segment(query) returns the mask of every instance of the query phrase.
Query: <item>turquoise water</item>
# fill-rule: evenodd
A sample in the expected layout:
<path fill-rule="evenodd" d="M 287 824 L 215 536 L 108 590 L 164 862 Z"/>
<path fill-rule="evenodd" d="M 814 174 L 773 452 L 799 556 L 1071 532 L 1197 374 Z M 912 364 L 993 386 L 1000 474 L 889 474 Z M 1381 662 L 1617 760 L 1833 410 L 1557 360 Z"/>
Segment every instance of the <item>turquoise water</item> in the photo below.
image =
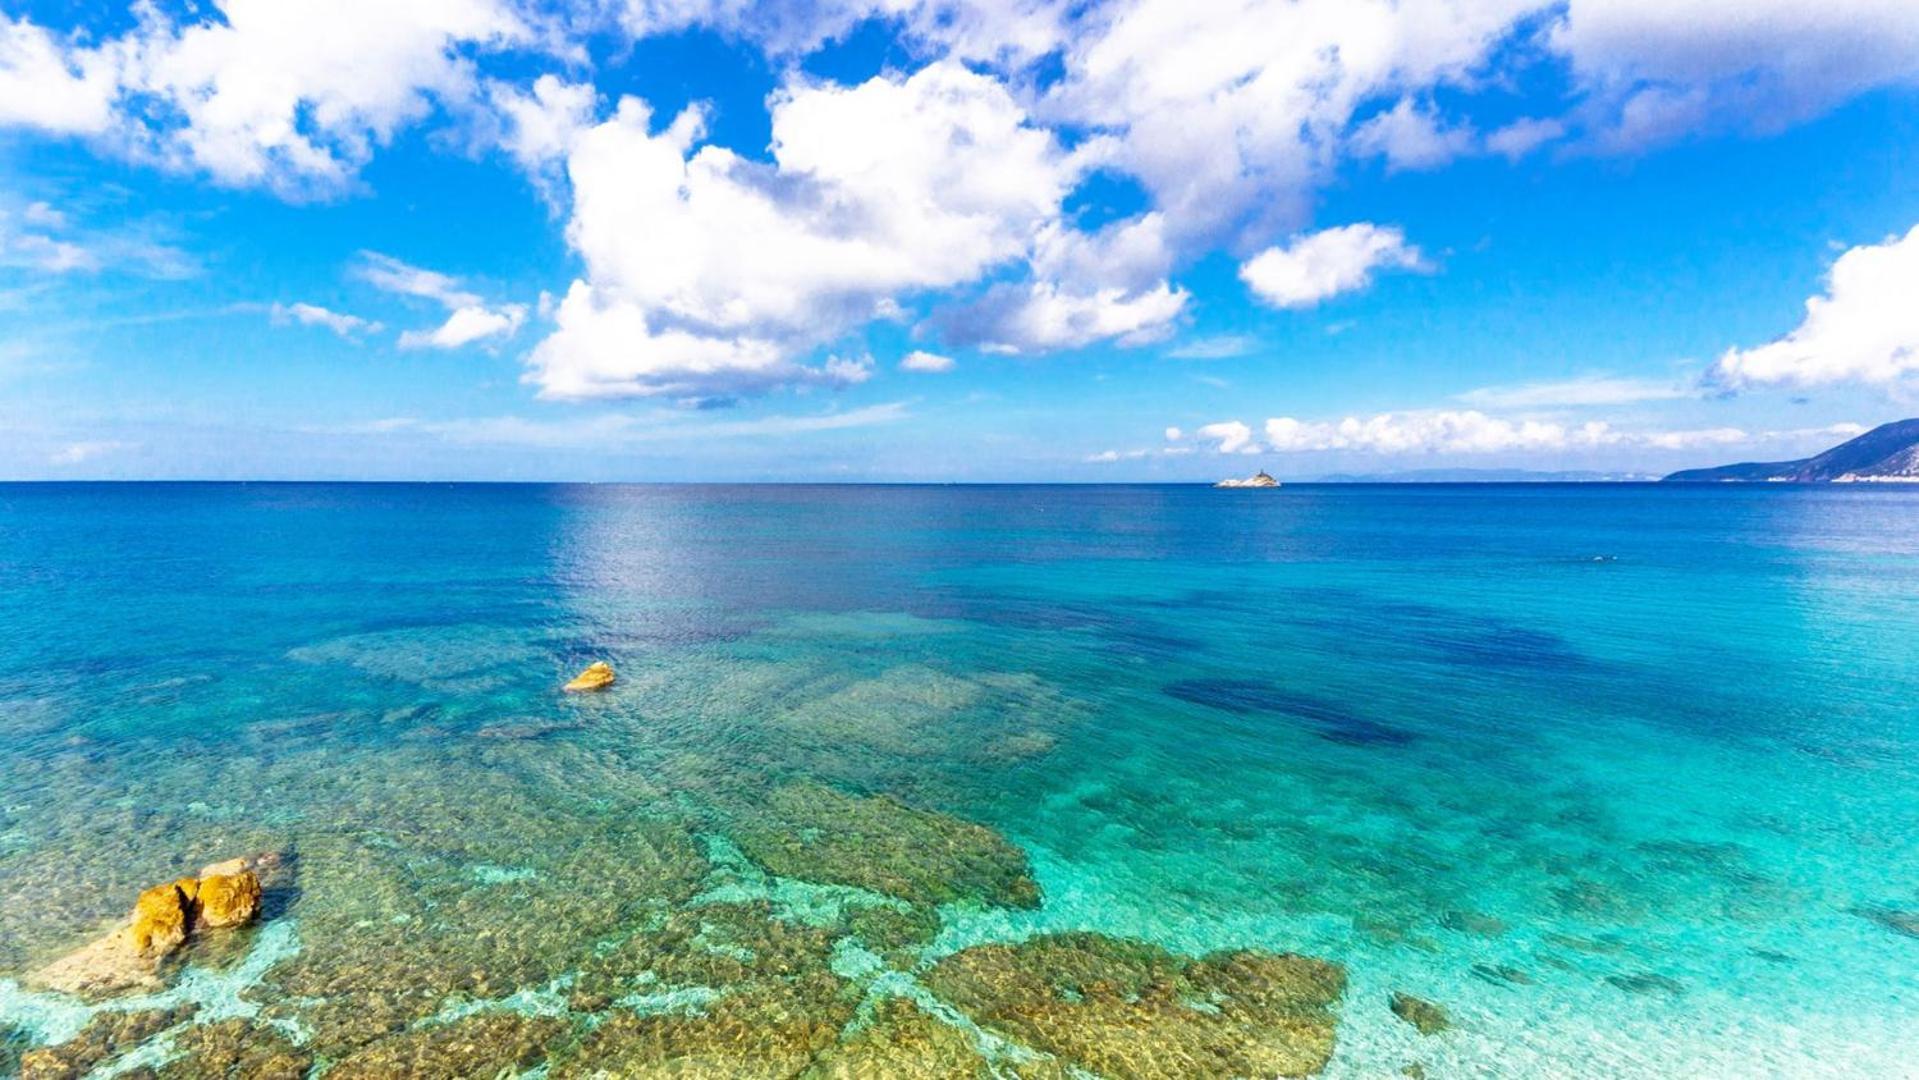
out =
<path fill-rule="evenodd" d="M 994 1061 L 1022 1061 L 1018 1040 L 928 990 L 942 956 L 1053 931 L 1093 930 L 1195 956 L 1230 947 L 1307 954 L 1346 967 L 1328 1076 L 1658 1076 L 1913 1076 L 1918 1016 L 1919 847 L 1919 490 L 1635 486 L 1290 486 L 1271 493 L 1180 487 L 698 487 L 694 486 L 0 485 L 0 1027 L 20 1050 L 64 1041 L 101 1014 L 160 1004 L 197 1009 L 117 1067 L 195 1061 L 180 1049 L 215 1022 L 269 1026 L 317 1069 L 474 1014 L 543 1027 L 509 1072 L 590 1059 L 649 1016 L 692 1026 L 758 991 L 773 930 L 806 931 L 837 1010 L 823 1026 L 856 1031 L 888 997 L 908 998 Z M 299 874 L 269 889 L 265 924 L 223 945 L 195 944 L 161 988 L 104 1004 L 31 989 L 30 972 L 101 933 L 145 886 L 258 849 L 288 853 Z M 796 870 L 753 839 L 781 827 L 815 854 L 841 799 L 871 799 L 872 831 L 846 830 L 874 864 L 947 875 L 915 851 L 1000 837 L 1029 860 L 1037 907 L 934 880 L 920 896 L 836 864 Z M 585 994 L 596 958 L 690 918 L 682 952 L 740 968 L 723 984 L 637 967 L 620 994 Z M 926 927 L 890 968 L 852 919 L 926 911 Z M 1423 1036 L 1385 1007 L 1399 990 L 1443 1005 L 1451 1028 Z M 612 691 L 568 698 L 557 687 L 596 658 L 620 671 Z M 375 1031 L 348 1030 L 376 998 L 393 1019 Z M 766 918 L 743 931 L 719 925 L 748 908 Z"/>

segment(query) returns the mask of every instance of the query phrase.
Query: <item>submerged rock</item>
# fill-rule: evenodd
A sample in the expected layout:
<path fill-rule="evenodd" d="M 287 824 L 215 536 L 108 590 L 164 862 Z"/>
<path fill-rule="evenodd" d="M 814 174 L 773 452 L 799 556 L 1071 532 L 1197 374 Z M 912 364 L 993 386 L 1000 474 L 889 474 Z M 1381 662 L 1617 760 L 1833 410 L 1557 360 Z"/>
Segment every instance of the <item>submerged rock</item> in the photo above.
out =
<path fill-rule="evenodd" d="M 555 1053 L 548 1074 L 556 1080 L 618 1076 L 789 1078 L 797 1075 L 834 1043 L 859 1006 L 860 988 L 830 967 L 837 930 L 779 921 L 765 901 L 742 904 L 709 904 L 672 913 L 658 929 L 644 931 L 589 962 L 575 988 L 611 1005 L 598 1023 L 575 1044 Z"/>
<path fill-rule="evenodd" d="M 1450 910 L 1441 914 L 1439 921 L 1441 926 L 1453 931 L 1487 937 L 1496 937 L 1506 933 L 1509 927 L 1504 921 L 1495 916 L 1464 910 Z"/>
<path fill-rule="evenodd" d="M 890 998 L 879 1001 L 865 1024 L 839 1044 L 827 1051 L 802 1075 L 803 1080 L 869 1080 L 880 1076 L 892 1080 L 985 1080 L 1003 1078 L 1030 1080 L 1067 1076 L 1065 1069 L 1051 1060 L 1015 1061 L 1009 1060 L 991 1061 L 980 1053 L 971 1034 L 936 1019 L 907 999 Z"/>
<path fill-rule="evenodd" d="M 1472 965 L 1470 972 L 1473 976 L 1493 985 L 1500 986 L 1529 985 L 1533 982 L 1532 978 L 1523 970 L 1507 965 L 1481 963 Z"/>
<path fill-rule="evenodd" d="M 1332 1053 L 1336 1019 L 1332 1008 L 1344 992 L 1345 974 L 1342 966 L 1314 958 L 1250 951 L 1222 952 L 1194 960 L 1148 944 L 1087 933 L 1042 936 L 1017 944 L 980 945 L 940 960 L 923 978 L 929 989 L 986 1028 L 1083 1070 L 1144 1080 L 1313 1075 L 1324 1068 Z"/>
<path fill-rule="evenodd" d="M 1661 993 L 1675 995 L 1683 993 L 1685 988 L 1683 984 L 1673 978 L 1655 973 L 1612 974 L 1606 977 L 1607 982 L 1618 988 L 1632 993 L 1647 994 Z"/>
<path fill-rule="evenodd" d="M 1909 937 L 1919 938 L 1919 910 L 1901 909 L 1878 907 L 1855 908 L 1853 913 L 1869 920 L 1894 933 Z"/>
<path fill-rule="evenodd" d="M 588 692 L 602 690 L 612 685 L 616 679 L 615 672 L 609 664 L 603 661 L 596 661 L 583 670 L 562 688 L 567 692 Z"/>
<path fill-rule="evenodd" d="M 550 1046 L 571 1032 L 570 1023 L 553 1017 L 526 1016 L 510 1012 L 494 1012 L 443 1024 L 429 1024 L 369 1045 L 331 1066 L 325 1074 L 337 1080 L 371 1080 L 395 1077 L 490 1077 L 518 1075 L 542 1063 Z"/>
<path fill-rule="evenodd" d="M 1450 1027 L 1449 1015 L 1443 1007 L 1429 1001 L 1401 992 L 1391 994 L 1390 1003 L 1391 1011 L 1402 1020 L 1416 1028 L 1423 1035 L 1432 1035 L 1442 1032 Z"/>
<path fill-rule="evenodd" d="M 775 791 L 764 809 L 735 827 L 732 837 L 745 854 L 774 874 L 808 881 L 852 885 L 926 905 L 967 899 L 1014 908 L 1037 908 L 1040 897 L 1024 851 L 990 828 L 941 813 L 916 809 L 887 794 L 862 798 L 811 782 L 789 785 Z"/>
<path fill-rule="evenodd" d="M 303 1080 L 312 1068 L 312 1055 L 292 1044 L 280 1031 L 239 1018 L 188 1026 L 174 1038 L 174 1048 L 180 1054 L 157 1069 L 158 1080 L 206 1080 L 213 1077 L 229 1080 Z"/>
<path fill-rule="evenodd" d="M 846 916 L 847 929 L 867 948 L 880 955 L 891 966 L 902 969 L 911 968 L 917 960 L 920 949 L 936 937 L 940 928 L 940 920 L 937 910 L 923 906 L 911 906 L 903 910 L 881 907 L 855 909 Z"/>
<path fill-rule="evenodd" d="M 58 1045 L 28 1051 L 20 1058 L 19 1073 L 21 1080 L 67 1080 L 84 1076 L 96 1067 L 130 1050 L 151 1036 L 185 1021 L 193 1013 L 189 1007 L 100 1013 L 72 1039 Z"/>

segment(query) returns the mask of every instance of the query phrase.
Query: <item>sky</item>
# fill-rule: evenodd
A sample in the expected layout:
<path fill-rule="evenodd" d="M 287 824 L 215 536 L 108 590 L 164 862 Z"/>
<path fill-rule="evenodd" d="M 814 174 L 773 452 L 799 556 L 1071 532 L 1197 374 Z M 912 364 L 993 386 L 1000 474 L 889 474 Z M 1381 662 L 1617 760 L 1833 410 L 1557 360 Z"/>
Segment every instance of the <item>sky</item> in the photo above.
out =
<path fill-rule="evenodd" d="M 1919 409 L 1919 10 L 1911 0 L 570 0 L 207 0 L 199 3 L 0 0 L 0 478 L 1045 481 L 1115 482 L 1513 468 L 1642 475 L 1719 462 L 1799 457 Z"/>

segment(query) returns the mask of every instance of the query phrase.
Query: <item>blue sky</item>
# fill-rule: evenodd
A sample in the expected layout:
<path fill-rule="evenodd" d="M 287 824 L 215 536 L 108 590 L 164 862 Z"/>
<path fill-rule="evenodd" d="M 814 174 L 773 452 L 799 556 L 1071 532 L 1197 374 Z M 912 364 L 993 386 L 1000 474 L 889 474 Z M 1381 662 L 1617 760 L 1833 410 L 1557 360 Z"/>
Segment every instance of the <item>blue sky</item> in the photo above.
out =
<path fill-rule="evenodd" d="M 1902 0 L 1813 5 L 1793 0 L 1133 0 L 1127 2 L 824 0 L 814 3 L 460 0 L 252 0 L 148 6 L 0 3 L 0 478 L 1145 480 L 1507 467 L 1636 472 L 1812 452 L 1873 424 L 1919 412 L 1919 8 Z"/>

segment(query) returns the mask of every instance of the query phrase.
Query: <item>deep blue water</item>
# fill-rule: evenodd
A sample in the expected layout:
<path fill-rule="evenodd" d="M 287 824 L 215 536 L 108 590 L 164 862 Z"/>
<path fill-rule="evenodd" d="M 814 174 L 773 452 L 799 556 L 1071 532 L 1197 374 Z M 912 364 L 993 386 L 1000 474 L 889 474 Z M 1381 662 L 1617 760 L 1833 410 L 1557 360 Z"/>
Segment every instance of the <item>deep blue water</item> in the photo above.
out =
<path fill-rule="evenodd" d="M 1194 953 L 1235 945 L 1308 953 L 1346 963 L 1349 979 L 1330 1076 L 1389 1076 L 1415 1061 L 1431 1076 L 1919 1076 L 1919 942 L 1885 915 L 1919 909 L 1919 490 L 1855 487 L 1580 485 L 1289 486 L 1269 493 L 1182 486 L 1030 487 L 0 484 L 0 1021 L 43 1043 L 92 1014 L 4 981 L 79 943 L 145 885 L 257 841 L 288 849 L 380 825 L 376 791 L 460 807 L 490 844 L 530 866 L 580 816 L 661 813 L 806 779 L 987 823 L 1028 852 L 1044 899 L 1037 911 L 950 904 L 927 957 L 1052 929 L 1096 929 Z M 1444 1003 L 1454 1030 L 1422 1038 L 1383 1007 L 1395 989 Z M 419 860 L 465 850 L 457 815 L 390 841 Z M 613 692 L 582 702 L 555 689 L 588 661 L 605 658 L 622 673 Z M 316 888 L 278 912 L 288 948 L 324 897 Z M 272 1001 L 267 985 L 222 984 L 242 1010 Z"/>

